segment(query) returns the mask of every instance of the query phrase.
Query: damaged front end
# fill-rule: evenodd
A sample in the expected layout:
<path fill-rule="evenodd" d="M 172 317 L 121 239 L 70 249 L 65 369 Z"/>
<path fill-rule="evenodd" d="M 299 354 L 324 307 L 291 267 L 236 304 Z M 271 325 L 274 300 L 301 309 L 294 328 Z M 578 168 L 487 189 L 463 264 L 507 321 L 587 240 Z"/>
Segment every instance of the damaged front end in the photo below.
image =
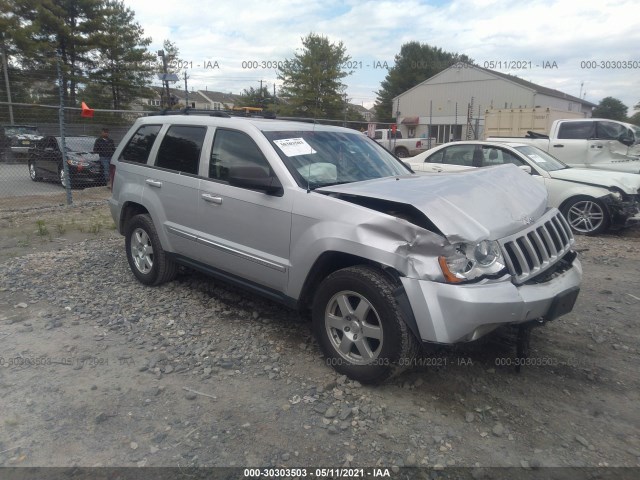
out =
<path fill-rule="evenodd" d="M 572 310 L 581 280 L 582 268 L 571 249 L 574 239 L 568 224 L 558 210 L 546 208 L 546 190 L 516 167 L 509 165 L 460 173 L 378 180 L 322 188 L 320 193 L 395 217 L 375 218 L 356 223 L 353 241 L 382 249 L 390 254 L 377 261 L 398 271 L 401 286 L 395 294 L 409 325 L 422 341 L 448 344 L 477 339 L 501 325 L 551 320 Z"/>
<path fill-rule="evenodd" d="M 614 190 L 607 196 L 602 199 L 610 213 L 611 222 L 611 226 L 615 228 L 622 228 L 640 222 L 640 190 L 635 194 L 627 194 L 618 190 Z"/>

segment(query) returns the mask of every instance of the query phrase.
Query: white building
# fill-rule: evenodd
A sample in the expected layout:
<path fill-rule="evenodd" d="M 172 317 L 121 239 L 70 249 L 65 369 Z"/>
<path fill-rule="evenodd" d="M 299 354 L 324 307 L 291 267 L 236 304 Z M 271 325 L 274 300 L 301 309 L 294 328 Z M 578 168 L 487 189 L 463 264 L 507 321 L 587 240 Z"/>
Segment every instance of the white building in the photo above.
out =
<path fill-rule="evenodd" d="M 482 138 L 484 112 L 489 109 L 548 108 L 570 112 L 581 112 L 586 117 L 590 117 L 595 104 L 568 94 L 532 83 L 515 76 L 509 75 L 464 63 L 459 63 L 450 67 L 394 98 L 392 115 L 396 120 L 402 133 L 408 137 L 433 137 L 438 144 L 458 139 L 468 139 Z"/>

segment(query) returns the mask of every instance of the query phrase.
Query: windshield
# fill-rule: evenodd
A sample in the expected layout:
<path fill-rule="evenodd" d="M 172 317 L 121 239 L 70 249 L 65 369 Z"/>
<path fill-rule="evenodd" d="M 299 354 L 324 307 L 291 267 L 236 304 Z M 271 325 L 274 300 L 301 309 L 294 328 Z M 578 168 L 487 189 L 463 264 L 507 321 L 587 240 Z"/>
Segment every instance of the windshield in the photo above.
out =
<path fill-rule="evenodd" d="M 25 126 L 12 126 L 8 127 L 5 127 L 5 134 L 8 136 L 22 135 L 25 134 L 38 135 L 39 133 L 37 127 Z"/>
<path fill-rule="evenodd" d="M 92 137 L 65 137 L 65 144 L 68 152 L 90 153 L 93 152 L 94 144 L 96 139 Z M 55 137 L 59 145 L 61 141 L 60 137 Z"/>
<path fill-rule="evenodd" d="M 301 130 L 303 131 L 262 131 L 271 143 L 288 169 L 302 188 L 316 188 L 331 185 L 361 181 L 385 177 L 410 174 L 411 171 L 386 150 L 367 137 L 356 131 L 351 132 L 317 131 Z"/>
<path fill-rule="evenodd" d="M 636 144 L 640 143 L 640 127 L 639 127 L 635 125 L 631 125 L 631 128 L 634 133 L 635 137 L 635 142 Z"/>
<path fill-rule="evenodd" d="M 547 171 L 554 171 L 569 168 L 568 166 L 556 158 L 544 151 L 536 147 L 530 146 L 518 146 L 514 148 L 524 155 L 529 159 L 534 162 L 536 166 Z"/>

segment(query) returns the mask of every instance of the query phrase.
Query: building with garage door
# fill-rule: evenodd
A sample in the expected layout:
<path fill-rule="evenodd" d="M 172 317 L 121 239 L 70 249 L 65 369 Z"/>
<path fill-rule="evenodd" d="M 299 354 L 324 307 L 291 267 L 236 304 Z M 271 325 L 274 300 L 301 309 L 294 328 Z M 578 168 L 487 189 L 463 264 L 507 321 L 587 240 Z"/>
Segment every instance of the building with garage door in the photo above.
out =
<path fill-rule="evenodd" d="M 461 62 L 454 65 L 397 96 L 393 101 L 393 116 L 396 120 L 403 135 L 410 138 L 414 137 L 433 138 L 436 144 L 445 143 L 452 140 L 481 139 L 483 134 L 484 114 L 486 110 L 546 108 L 572 113 L 572 118 L 578 113 L 590 118 L 592 110 L 596 105 L 583 99 L 524 80 L 518 77 Z"/>

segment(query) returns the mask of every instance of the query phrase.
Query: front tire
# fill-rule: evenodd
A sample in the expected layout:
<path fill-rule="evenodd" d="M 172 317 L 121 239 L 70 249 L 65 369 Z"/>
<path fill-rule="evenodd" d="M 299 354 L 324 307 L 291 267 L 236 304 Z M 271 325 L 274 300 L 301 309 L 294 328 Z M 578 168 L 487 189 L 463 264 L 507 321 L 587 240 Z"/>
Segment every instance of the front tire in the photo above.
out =
<path fill-rule="evenodd" d="M 589 197 L 577 197 L 571 199 L 563 206 L 562 211 L 574 233 L 585 235 L 596 235 L 605 232 L 609 228 L 611 221 L 609 212 L 605 205 L 599 200 Z"/>
<path fill-rule="evenodd" d="M 418 343 L 406 324 L 393 294 L 396 287 L 382 271 L 368 266 L 356 266 L 337 271 L 330 275 L 320 284 L 313 303 L 312 314 L 314 332 L 327 361 L 336 371 L 362 383 L 372 384 L 381 382 L 407 368 L 415 357 L 418 350 Z"/>
<path fill-rule="evenodd" d="M 151 218 L 148 214 L 141 214 L 133 217 L 127 224 L 125 228 L 125 243 L 128 262 L 133 273 L 140 282 L 146 285 L 158 285 L 172 280 L 177 275 L 177 266 L 172 260 L 168 258 L 162 246 Z"/>
<path fill-rule="evenodd" d="M 63 167 L 59 167 L 58 176 L 59 181 L 62 187 L 66 189 L 66 177 L 65 172 Z M 73 184 L 70 180 L 69 184 L 69 188 L 73 188 Z"/>

